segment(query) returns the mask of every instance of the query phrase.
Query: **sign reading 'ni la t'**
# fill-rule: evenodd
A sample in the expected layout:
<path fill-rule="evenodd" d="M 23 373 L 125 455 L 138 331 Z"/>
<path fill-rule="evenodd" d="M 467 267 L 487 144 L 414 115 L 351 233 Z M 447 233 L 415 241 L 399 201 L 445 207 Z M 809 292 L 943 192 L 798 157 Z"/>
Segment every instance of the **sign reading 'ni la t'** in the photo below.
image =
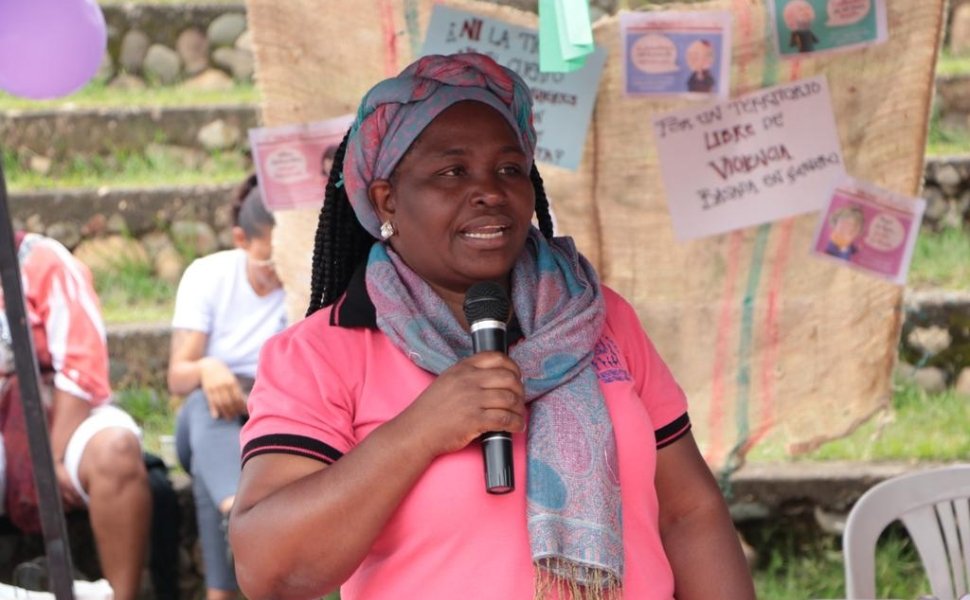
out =
<path fill-rule="evenodd" d="M 534 122 L 538 137 L 535 159 L 575 171 L 579 166 L 600 78 L 606 59 L 606 51 L 598 46 L 588 58 L 584 67 L 569 73 L 548 73 L 540 71 L 538 37 L 537 30 L 518 26 L 437 4 L 433 11 L 421 55 L 458 53 L 471 51 L 488 55 L 497 62 L 519 74 L 531 89 L 534 102 Z"/>
<path fill-rule="evenodd" d="M 677 238 L 685 240 L 721 233 L 822 209 L 829 198 L 833 181 L 844 172 L 841 149 L 828 87 L 824 75 L 757 91 L 727 102 L 676 111 L 654 118 L 653 125 L 667 201 Z"/>

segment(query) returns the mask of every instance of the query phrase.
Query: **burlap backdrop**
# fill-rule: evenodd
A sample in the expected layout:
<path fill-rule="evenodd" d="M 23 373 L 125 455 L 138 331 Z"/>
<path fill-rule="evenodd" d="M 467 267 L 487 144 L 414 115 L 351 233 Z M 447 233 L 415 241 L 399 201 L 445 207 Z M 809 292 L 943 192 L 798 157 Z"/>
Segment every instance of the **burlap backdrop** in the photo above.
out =
<path fill-rule="evenodd" d="M 689 395 L 695 434 L 713 468 L 731 467 L 755 442 L 782 444 L 792 453 L 843 434 L 887 404 L 900 322 L 900 288 L 810 257 L 809 250 L 816 214 L 687 243 L 675 242 L 659 173 L 651 125 L 652 114 L 681 106 L 684 102 L 631 99 L 622 95 L 619 20 L 610 17 L 595 24 L 597 43 L 610 49 L 581 168 L 575 173 L 544 166 L 542 170 L 562 233 L 574 236 L 609 284 L 634 303 L 650 335 Z M 896 191 L 915 195 L 919 190 L 935 58 L 942 24 L 944 0 L 889 0 L 889 44 L 830 57 L 780 61 L 768 50 L 767 10 L 762 0 L 725 0 L 662 7 L 666 10 L 728 9 L 734 13 L 733 95 L 823 72 L 828 76 L 847 168 L 850 174 Z M 416 56 L 430 15 L 432 0 L 248 0 L 266 126 L 334 117 L 354 110 L 362 94 L 376 81 L 400 70 Z M 308 298 L 309 265 L 317 211 L 278 212 L 275 249 L 288 293 L 291 319 L 302 317 Z M 516 24 L 535 26 L 536 16 L 493 4 L 449 1 L 451 5 Z"/>

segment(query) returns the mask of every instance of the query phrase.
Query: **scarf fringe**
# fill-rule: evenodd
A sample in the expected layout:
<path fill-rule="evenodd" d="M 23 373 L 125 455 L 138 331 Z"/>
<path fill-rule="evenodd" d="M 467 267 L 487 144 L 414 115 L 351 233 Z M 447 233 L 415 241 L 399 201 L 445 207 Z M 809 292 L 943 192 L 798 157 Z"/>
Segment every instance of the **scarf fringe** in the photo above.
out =
<path fill-rule="evenodd" d="M 622 583 L 615 575 L 603 569 L 578 564 L 572 561 L 559 558 L 538 560 L 535 564 L 536 571 L 534 600 L 549 600 L 554 598 L 560 600 L 620 600 L 622 595 Z"/>

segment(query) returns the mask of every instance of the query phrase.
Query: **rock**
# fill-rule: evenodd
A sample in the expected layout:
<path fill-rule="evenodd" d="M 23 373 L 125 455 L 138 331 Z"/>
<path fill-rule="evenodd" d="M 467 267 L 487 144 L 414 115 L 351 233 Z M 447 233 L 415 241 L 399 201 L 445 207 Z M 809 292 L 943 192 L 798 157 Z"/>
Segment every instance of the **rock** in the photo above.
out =
<path fill-rule="evenodd" d="M 130 231 L 127 222 L 123 216 L 118 213 L 113 213 L 107 220 L 106 225 L 106 229 L 109 234 L 126 234 Z"/>
<path fill-rule="evenodd" d="M 970 367 L 963 367 L 958 376 L 957 381 L 954 387 L 954 390 L 957 394 L 970 397 Z"/>
<path fill-rule="evenodd" d="M 74 249 L 74 256 L 89 267 L 93 272 L 103 272 L 114 269 L 126 264 L 141 264 L 146 266 L 150 264 L 147 254 L 144 249 L 138 241 L 122 235 L 113 235 L 107 237 L 83 241 Z"/>
<path fill-rule="evenodd" d="M 109 83 L 109 88 L 125 91 L 132 91 L 145 89 L 147 87 L 144 81 L 139 77 L 125 73 L 121 73 Z"/>
<path fill-rule="evenodd" d="M 934 325 L 929 327 L 918 327 L 913 329 L 907 337 L 907 343 L 915 350 L 927 356 L 933 356 L 949 348 L 952 342 L 952 337 L 948 329 Z"/>
<path fill-rule="evenodd" d="M 204 33 L 195 28 L 190 28 L 183 31 L 179 36 L 176 42 L 175 48 L 184 66 L 187 75 L 195 75 L 205 70 L 209 65 L 209 43 Z"/>
<path fill-rule="evenodd" d="M 92 215 L 82 227 L 81 230 L 82 237 L 90 237 L 99 236 L 105 233 L 107 229 L 107 220 L 104 214 L 98 213 L 93 215 Z"/>
<path fill-rule="evenodd" d="M 192 78 L 186 81 L 182 84 L 182 88 L 201 91 L 230 91 L 235 85 L 232 78 L 221 70 L 210 68 Z"/>
<path fill-rule="evenodd" d="M 252 35 L 252 31 L 248 29 L 243 32 L 235 42 L 235 48 L 249 52 L 253 51 Z"/>
<path fill-rule="evenodd" d="M 32 214 L 27 219 L 24 227 L 27 231 L 35 233 L 42 233 L 45 231 L 46 227 L 42 217 L 38 214 Z"/>
<path fill-rule="evenodd" d="M 963 3 L 955 8 L 952 15 L 952 20 L 950 24 L 950 50 L 953 55 L 970 54 L 970 3 Z"/>
<path fill-rule="evenodd" d="M 139 30 L 131 30 L 123 37 L 119 53 L 119 64 L 122 69 L 129 73 L 140 73 L 151 42 L 147 34 Z"/>
<path fill-rule="evenodd" d="M 172 223 L 170 233 L 175 246 L 186 254 L 197 257 L 210 254 L 218 249 L 218 244 L 216 235 L 210 226 L 204 222 L 192 221 L 177 221 Z"/>
<path fill-rule="evenodd" d="M 227 149 L 236 145 L 242 139 L 242 133 L 238 127 L 227 124 L 223 119 L 218 119 L 202 127 L 197 134 L 197 140 L 205 149 L 210 151 Z"/>
<path fill-rule="evenodd" d="M 910 380 L 914 377 L 916 369 L 913 365 L 900 360 L 895 367 L 895 373 L 898 378 L 905 380 Z"/>
<path fill-rule="evenodd" d="M 227 228 L 219 231 L 218 236 L 218 241 L 220 249 L 229 249 L 234 247 L 234 242 L 231 228 Z"/>
<path fill-rule="evenodd" d="M 232 46 L 241 35 L 247 29 L 246 19 L 244 15 L 239 13 L 226 13 L 214 19 L 210 24 L 207 31 L 208 40 L 211 45 L 216 47 L 223 46 Z"/>
<path fill-rule="evenodd" d="M 840 536 L 844 533 L 846 518 L 848 514 L 831 512 L 825 510 L 821 507 L 815 505 L 813 513 L 816 523 L 823 532 L 833 535 Z"/>
<path fill-rule="evenodd" d="M 186 260 L 171 244 L 162 249 L 154 259 L 153 264 L 154 270 L 157 276 L 164 281 L 174 284 L 178 283 L 186 266 Z"/>
<path fill-rule="evenodd" d="M 215 64 L 231 72 L 235 79 L 241 81 L 248 81 L 252 79 L 254 68 L 254 60 L 251 52 L 233 48 L 218 48 L 213 52 L 212 59 Z"/>
<path fill-rule="evenodd" d="M 144 61 L 143 68 L 146 77 L 157 80 L 161 84 L 169 85 L 175 83 L 179 77 L 181 68 L 181 60 L 176 52 L 166 46 L 159 44 L 153 44 L 149 49 Z"/>
<path fill-rule="evenodd" d="M 961 176 L 954 165 L 947 163 L 938 165 L 935 178 L 937 183 L 942 189 L 945 194 L 950 195 L 957 193 L 961 186 L 962 182 Z"/>
<path fill-rule="evenodd" d="M 929 224 L 934 225 L 945 216 L 949 209 L 948 203 L 945 195 L 941 189 L 935 186 L 928 185 L 923 188 L 922 196 L 926 201 L 926 206 L 924 214 L 924 218 Z"/>
<path fill-rule="evenodd" d="M 69 249 L 76 247 L 82 239 L 80 227 L 77 223 L 64 221 L 60 221 L 50 225 L 45 232 L 46 235 L 60 242 Z"/>
<path fill-rule="evenodd" d="M 153 231 L 141 237 L 140 241 L 151 259 L 154 260 L 161 252 L 167 248 L 174 248 L 173 243 L 166 233 L 159 231 Z"/>
<path fill-rule="evenodd" d="M 924 391 L 931 394 L 940 393 L 946 390 L 947 385 L 946 376 L 942 369 L 935 367 L 925 367 L 916 370 L 914 377 L 914 382 Z"/>
<path fill-rule="evenodd" d="M 46 156 L 40 155 L 31 155 L 29 159 L 29 169 L 33 172 L 37 173 L 41 175 L 46 175 L 50 173 L 52 165 L 52 160 Z"/>

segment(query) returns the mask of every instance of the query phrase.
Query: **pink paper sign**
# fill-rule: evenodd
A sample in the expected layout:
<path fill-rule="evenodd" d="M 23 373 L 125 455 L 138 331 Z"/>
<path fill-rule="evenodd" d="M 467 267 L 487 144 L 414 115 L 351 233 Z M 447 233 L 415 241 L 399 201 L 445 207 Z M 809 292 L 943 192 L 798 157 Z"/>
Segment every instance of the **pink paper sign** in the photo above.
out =
<path fill-rule="evenodd" d="M 255 166 L 263 199 L 268 209 L 274 211 L 307 208 L 319 208 L 322 204 L 327 179 L 334 152 L 353 121 L 355 115 L 346 115 L 332 119 L 312 123 L 266 128 L 255 128 L 248 131 Z"/>
<path fill-rule="evenodd" d="M 905 284 L 906 278 L 925 204 L 924 199 L 905 197 L 852 178 L 846 175 L 837 182 L 827 209 L 823 214 L 814 239 L 813 253 L 846 266 L 858 269 L 899 284 Z"/>

